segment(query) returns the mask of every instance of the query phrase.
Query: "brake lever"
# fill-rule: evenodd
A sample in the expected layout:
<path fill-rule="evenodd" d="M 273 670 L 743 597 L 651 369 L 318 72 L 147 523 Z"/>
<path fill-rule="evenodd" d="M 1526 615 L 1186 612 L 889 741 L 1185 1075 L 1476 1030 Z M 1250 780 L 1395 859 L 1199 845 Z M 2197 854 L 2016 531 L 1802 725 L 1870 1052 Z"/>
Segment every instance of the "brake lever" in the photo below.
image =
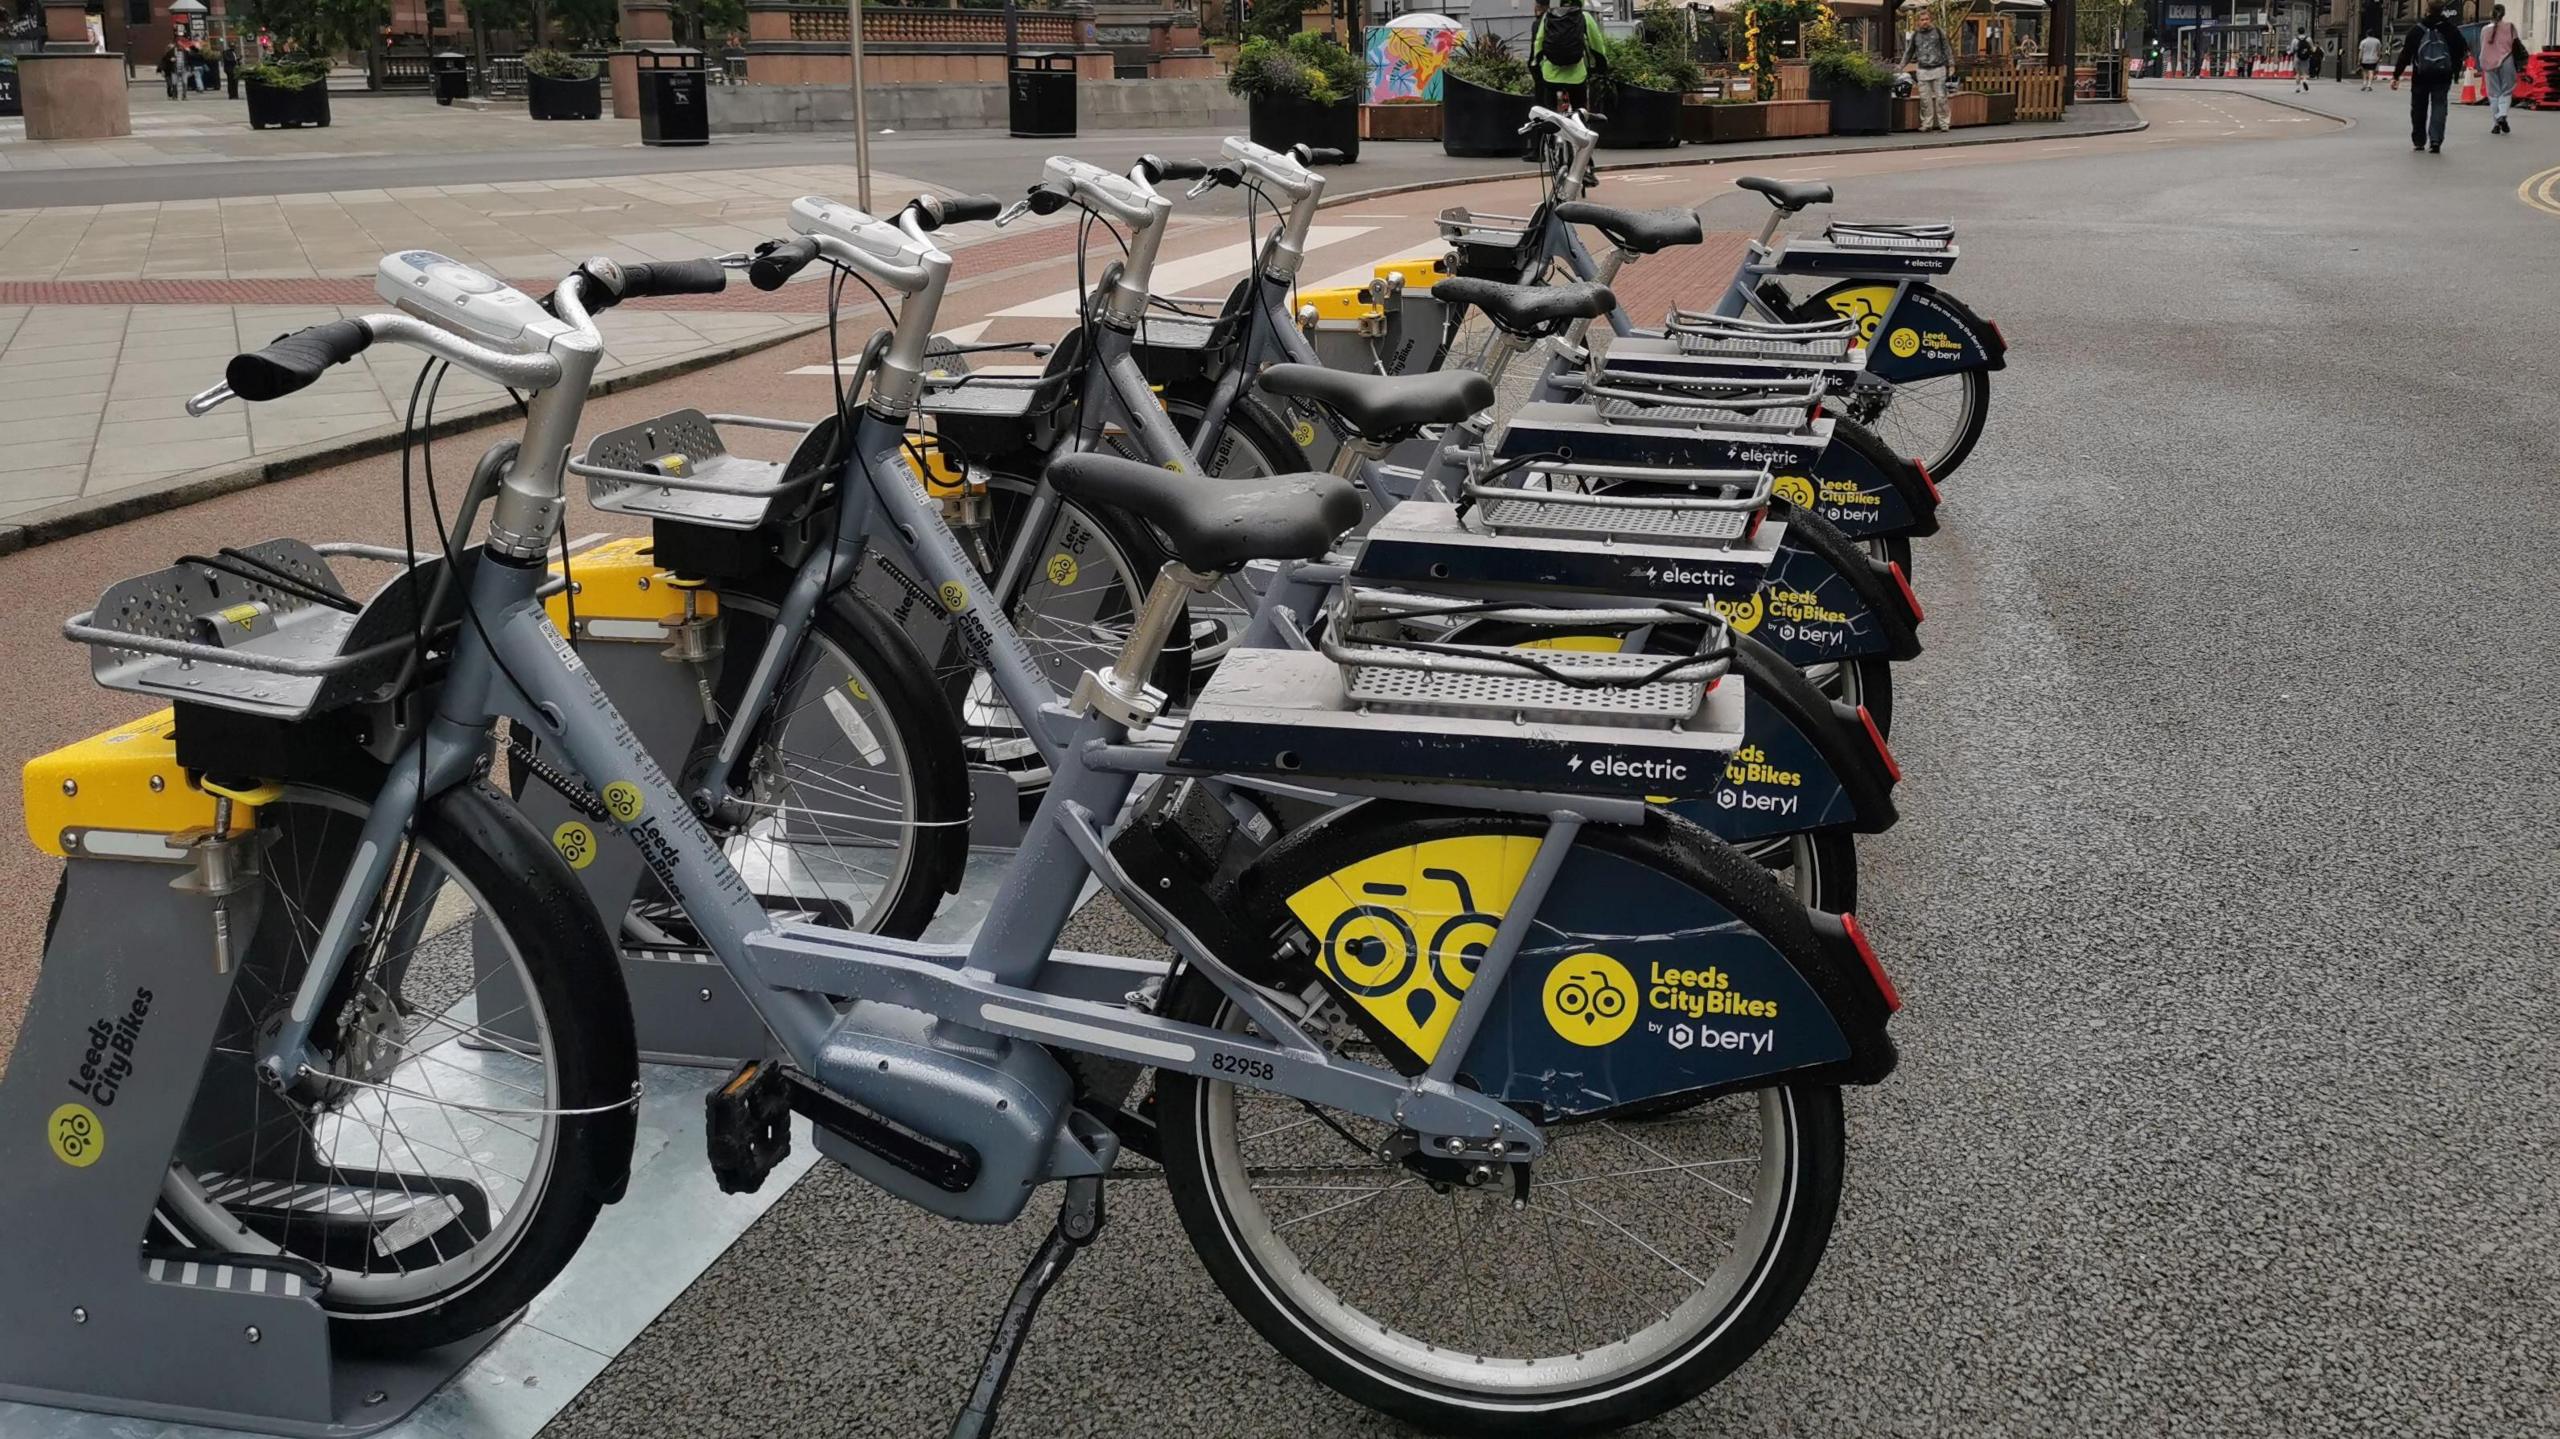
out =
<path fill-rule="evenodd" d="M 1032 202 L 1026 198 L 1012 203 L 1003 209 L 994 220 L 993 224 L 1000 228 L 1008 225 L 1032 209 Z"/>
<path fill-rule="evenodd" d="M 227 381 L 216 385 L 188 399 L 184 404 L 185 411 L 189 416 L 200 417 L 236 396 Z"/>
<path fill-rule="evenodd" d="M 755 258 L 750 252 L 731 252 L 709 257 L 711 262 L 726 270 L 745 270 L 751 267 Z"/>

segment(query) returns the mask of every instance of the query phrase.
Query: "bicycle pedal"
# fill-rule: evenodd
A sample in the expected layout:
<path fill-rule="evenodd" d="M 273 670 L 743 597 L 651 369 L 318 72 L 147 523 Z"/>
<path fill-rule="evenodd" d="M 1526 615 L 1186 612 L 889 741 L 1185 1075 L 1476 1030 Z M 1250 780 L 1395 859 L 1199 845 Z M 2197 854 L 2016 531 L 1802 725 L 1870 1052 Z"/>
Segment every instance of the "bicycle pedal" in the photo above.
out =
<path fill-rule="evenodd" d="M 723 1193 L 756 1193 L 768 1175 L 790 1153 L 791 1092 L 776 1068 L 760 1060 L 747 1062 L 706 1096 L 706 1144 L 710 1166 Z"/>

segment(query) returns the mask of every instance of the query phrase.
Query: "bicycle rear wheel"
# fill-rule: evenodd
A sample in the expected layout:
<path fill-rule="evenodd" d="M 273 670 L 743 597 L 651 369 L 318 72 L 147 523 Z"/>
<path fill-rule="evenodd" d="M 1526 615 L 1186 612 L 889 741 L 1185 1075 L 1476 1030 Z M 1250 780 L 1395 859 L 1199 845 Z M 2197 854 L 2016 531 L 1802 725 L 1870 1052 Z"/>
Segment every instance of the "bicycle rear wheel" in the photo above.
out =
<path fill-rule="evenodd" d="M 371 1352 L 406 1353 L 458 1340 L 506 1320 L 544 1288 L 576 1252 L 602 1204 L 619 1191 L 634 1135 L 637 1070 L 629 1008 L 611 943 L 563 860 L 513 807 L 482 787 L 451 789 L 423 809 L 392 870 L 393 880 L 313 1033 L 329 1073 L 306 1077 L 290 1101 L 252 1073 L 259 1037 L 291 1001 L 365 820 L 369 799 L 299 788 L 261 811 L 263 914 L 244 958 L 161 1197 L 157 1221 L 191 1249 L 304 1260 L 327 1273 L 320 1297 L 339 1342 Z"/>
<path fill-rule="evenodd" d="M 1772 1334 L 1810 1280 L 1836 1213 L 1844 1149 L 1837 1088 L 1783 1085 L 1547 1126 L 1524 1206 L 1506 1181 L 1459 1182 L 1380 1155 L 1391 1127 L 1325 1106 L 1185 1075 L 1164 1074 L 1156 1091 L 1169 1190 L 1189 1237 L 1221 1291 L 1275 1348 L 1337 1392 L 1436 1432 L 1554 1435 L 1625 1425 L 1682 1404 L 1736 1368 Z M 1543 832 L 1542 821 L 1484 814 L 1417 814 L 1355 815 L 1276 850 L 1239 884 L 1239 912 L 1254 934 L 1296 933 L 1282 895 L 1401 848 L 1450 839 L 1498 841 Z M 1641 831 L 1587 828 L 1578 843 L 1652 876 L 1673 877 L 1779 944 L 1806 929 L 1801 913 L 1765 873 L 1692 830 L 1656 818 Z M 1405 974 L 1423 968 L 1402 935 L 1490 928 L 1498 916 L 1428 914 L 1397 925 L 1354 923 L 1363 973 Z M 1241 1031 L 1251 1027 L 1209 979 L 1186 969 L 1166 996 L 1169 1017 Z M 1309 1035 L 1343 1059 L 1383 1067 L 1377 1044 L 1328 997 L 1305 1023 Z M 1609 946 L 1611 935 L 1543 934 L 1537 945 Z"/>

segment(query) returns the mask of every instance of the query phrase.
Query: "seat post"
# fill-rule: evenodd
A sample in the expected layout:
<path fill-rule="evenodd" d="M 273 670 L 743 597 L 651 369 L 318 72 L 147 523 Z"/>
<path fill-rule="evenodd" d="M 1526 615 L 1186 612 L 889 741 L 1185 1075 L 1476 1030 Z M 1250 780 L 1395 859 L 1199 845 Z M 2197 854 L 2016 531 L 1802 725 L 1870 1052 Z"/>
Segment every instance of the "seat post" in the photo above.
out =
<path fill-rule="evenodd" d="M 1144 728 L 1161 712 L 1165 697 L 1146 683 L 1180 618 L 1189 593 L 1206 593 L 1216 586 L 1216 576 L 1201 574 L 1171 560 L 1164 564 L 1150 588 L 1122 650 L 1110 668 L 1087 673 L 1079 683 L 1072 706 L 1077 713 L 1100 711 L 1133 728 Z"/>
<path fill-rule="evenodd" d="M 1327 472 L 1339 478 L 1357 481 L 1363 461 L 1380 458 L 1388 452 L 1389 447 L 1358 437 L 1345 437 L 1337 451 Z"/>

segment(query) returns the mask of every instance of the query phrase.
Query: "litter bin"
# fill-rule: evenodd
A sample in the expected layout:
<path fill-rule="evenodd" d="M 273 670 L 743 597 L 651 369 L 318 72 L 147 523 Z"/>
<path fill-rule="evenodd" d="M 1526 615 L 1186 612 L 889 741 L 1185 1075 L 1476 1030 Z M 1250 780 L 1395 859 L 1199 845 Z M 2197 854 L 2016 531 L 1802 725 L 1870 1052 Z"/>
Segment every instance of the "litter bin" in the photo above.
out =
<path fill-rule="evenodd" d="M 684 48 L 636 51 L 634 57 L 638 84 L 642 143 L 651 146 L 683 146 L 708 144 L 707 80 L 701 51 Z"/>
<path fill-rule="evenodd" d="M 1016 138 L 1071 138 L 1077 135 L 1076 55 L 1068 51 L 1017 54 L 1009 78 L 1009 133 Z"/>
<path fill-rule="evenodd" d="M 439 105 L 450 106 L 454 101 L 468 98 L 470 89 L 469 57 L 458 52 L 448 51 L 432 56 L 431 63 L 435 97 Z"/>

